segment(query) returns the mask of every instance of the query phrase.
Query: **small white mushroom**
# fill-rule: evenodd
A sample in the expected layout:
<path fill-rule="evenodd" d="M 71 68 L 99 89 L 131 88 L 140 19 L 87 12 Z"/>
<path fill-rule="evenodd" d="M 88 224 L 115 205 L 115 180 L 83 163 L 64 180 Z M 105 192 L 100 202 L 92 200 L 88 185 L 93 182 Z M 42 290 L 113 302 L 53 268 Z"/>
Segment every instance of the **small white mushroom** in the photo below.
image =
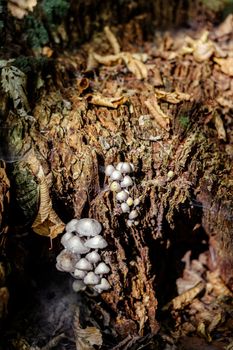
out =
<path fill-rule="evenodd" d="M 111 175 L 111 179 L 114 181 L 119 181 L 123 179 L 121 172 L 118 170 L 114 170 Z"/>
<path fill-rule="evenodd" d="M 129 215 L 129 220 L 132 220 L 138 217 L 138 212 L 136 210 L 132 210 Z"/>
<path fill-rule="evenodd" d="M 122 204 L 121 202 L 121 209 L 123 213 L 126 213 L 130 211 L 130 208 L 127 203 L 123 202 Z"/>
<path fill-rule="evenodd" d="M 86 276 L 87 272 L 87 271 L 82 270 L 75 268 L 75 269 L 72 275 L 73 275 L 73 277 L 78 279 L 82 279 Z"/>
<path fill-rule="evenodd" d="M 72 272 L 74 271 L 74 267 L 80 257 L 80 256 L 77 255 L 65 249 L 60 252 L 60 253 L 56 258 L 56 263 L 57 261 L 56 267 L 59 271 Z"/>
<path fill-rule="evenodd" d="M 127 206 L 132 206 L 134 203 L 134 201 L 132 197 L 128 197 L 127 201 L 125 202 L 129 205 Z"/>
<path fill-rule="evenodd" d="M 128 194 L 126 191 L 123 190 L 119 192 L 116 194 L 116 199 L 121 202 L 126 201 L 129 195 Z"/>
<path fill-rule="evenodd" d="M 78 221 L 76 224 L 76 230 L 81 237 L 84 236 L 94 236 L 100 234 L 101 230 L 102 232 L 102 227 L 100 223 L 97 220 L 88 218 L 84 218 L 79 220 Z"/>
<path fill-rule="evenodd" d="M 94 271 L 96 275 L 97 274 L 107 274 L 111 271 L 110 270 L 109 266 L 104 263 L 105 262 L 100 262 L 97 266 Z"/>
<path fill-rule="evenodd" d="M 97 275 L 92 271 L 90 272 L 88 272 L 84 279 L 85 280 L 83 280 L 86 285 L 95 285 L 99 283 L 100 281 L 100 277 Z"/>
<path fill-rule="evenodd" d="M 67 223 L 66 228 L 66 232 L 71 232 L 76 231 L 76 225 L 78 221 L 78 219 L 72 219 L 71 221 Z"/>
<path fill-rule="evenodd" d="M 67 232 L 62 236 L 61 240 L 61 244 L 66 248 L 67 246 L 67 241 L 74 236 L 72 232 Z"/>
<path fill-rule="evenodd" d="M 107 176 L 111 176 L 111 175 L 115 169 L 113 165 L 107 165 L 105 169 L 105 175 Z"/>
<path fill-rule="evenodd" d="M 72 287 L 75 292 L 83 291 L 86 289 L 86 285 L 82 282 L 84 281 L 79 280 L 75 280 L 72 285 Z"/>
<path fill-rule="evenodd" d="M 119 183 L 117 181 L 113 181 L 110 186 L 110 190 L 114 192 L 120 192 L 121 191 L 121 187 Z"/>
<path fill-rule="evenodd" d="M 121 171 L 121 170 L 123 163 L 124 162 L 119 162 L 116 167 L 116 170 Z"/>
<path fill-rule="evenodd" d="M 140 198 L 136 198 L 133 203 L 135 205 L 133 206 L 138 206 L 140 204 L 141 200 Z"/>
<path fill-rule="evenodd" d="M 101 258 L 99 254 L 97 253 L 99 252 L 93 251 L 89 253 L 86 256 L 86 258 L 90 263 L 95 264 L 101 260 Z"/>
<path fill-rule="evenodd" d="M 124 162 L 121 167 L 121 170 L 119 170 L 123 173 L 131 173 L 132 172 L 132 168 L 130 164 L 131 163 Z"/>
<path fill-rule="evenodd" d="M 130 176 L 128 175 L 126 175 L 123 179 L 120 184 L 122 188 L 126 188 L 132 186 L 133 184 L 133 182 Z"/>
<path fill-rule="evenodd" d="M 76 263 L 75 268 L 86 271 L 89 271 L 93 269 L 93 267 L 91 263 L 85 258 L 82 258 Z"/>
<path fill-rule="evenodd" d="M 102 278 L 100 284 L 98 284 L 94 286 L 94 290 L 95 290 L 99 293 L 103 292 L 101 291 L 109 290 L 111 287 L 109 283 L 106 278 Z"/>
<path fill-rule="evenodd" d="M 106 247 L 108 245 L 106 241 L 101 235 L 98 235 L 88 240 L 84 243 L 85 247 L 95 249 L 102 249 Z"/>
<path fill-rule="evenodd" d="M 80 254 L 84 254 L 88 253 L 90 249 L 84 246 L 83 242 L 80 237 L 74 236 L 73 235 L 66 243 L 66 248 L 71 251 L 71 252 Z"/>
<path fill-rule="evenodd" d="M 127 220 L 127 226 L 132 227 L 134 223 L 134 221 L 132 220 Z"/>

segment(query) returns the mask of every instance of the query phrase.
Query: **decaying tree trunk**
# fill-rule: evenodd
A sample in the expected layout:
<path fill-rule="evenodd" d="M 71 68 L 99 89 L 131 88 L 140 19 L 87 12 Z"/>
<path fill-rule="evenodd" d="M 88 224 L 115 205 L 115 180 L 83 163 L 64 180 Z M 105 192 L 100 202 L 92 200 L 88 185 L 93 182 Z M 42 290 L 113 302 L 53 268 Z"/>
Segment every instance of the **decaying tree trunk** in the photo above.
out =
<path fill-rule="evenodd" d="M 210 32 L 179 30 L 175 36 L 171 33 L 158 33 L 152 42 L 144 42 L 142 37 L 152 31 L 147 24 L 160 19 L 165 25 L 170 21 L 168 4 L 163 15 L 138 16 L 126 24 L 133 11 L 130 7 L 118 26 L 100 32 L 89 41 L 79 46 L 77 52 L 56 52 L 57 57 L 38 66 L 28 61 L 27 85 L 23 81 L 26 74 L 20 61 L 16 62 L 17 71 L 11 72 L 12 62 L 2 64 L 9 80 L 14 73 L 17 79 L 21 73 L 16 97 L 2 85 L 1 98 L 2 134 L 5 144 L 2 150 L 1 181 L 2 189 L 0 202 L 2 249 L 7 246 L 7 237 L 32 229 L 35 233 L 55 239 L 64 230 L 64 224 L 75 217 L 93 217 L 102 223 L 104 236 L 108 243 L 104 256 L 111 268 L 109 279 L 112 289 L 99 297 L 111 311 L 112 323 L 120 338 L 124 338 L 129 334 L 135 335 L 156 334 L 159 328 L 156 315 L 158 300 L 165 303 L 169 287 L 174 281 L 178 273 L 175 266 L 187 250 L 201 252 L 208 240 L 215 257 L 211 265 L 219 264 L 223 279 L 233 291 L 232 206 L 233 181 L 232 170 L 232 101 L 232 58 L 229 53 L 233 27 L 232 16 L 224 27 L 208 28 Z M 120 213 L 114 194 L 110 190 L 104 172 L 105 166 L 120 161 L 132 162 L 135 168 L 132 195 L 141 198 L 138 223 L 131 227 L 127 227 L 127 215 Z M 85 30 L 80 26 L 83 42 L 93 31 L 90 13 L 92 1 L 88 5 L 79 3 L 74 12 L 85 8 Z M 178 24 L 184 22 L 185 5 L 180 1 L 176 8 L 175 16 Z M 148 13 L 151 8 L 142 1 L 135 5 L 135 14 Z M 160 14 L 163 7 L 158 0 L 153 10 Z M 110 9 L 108 2 L 104 11 L 100 5 L 99 18 Z M 79 35 L 75 27 L 71 35 L 71 43 Z M 60 248 L 55 244 L 54 251 L 58 252 Z M 193 15 L 194 9 L 188 8 Z"/>

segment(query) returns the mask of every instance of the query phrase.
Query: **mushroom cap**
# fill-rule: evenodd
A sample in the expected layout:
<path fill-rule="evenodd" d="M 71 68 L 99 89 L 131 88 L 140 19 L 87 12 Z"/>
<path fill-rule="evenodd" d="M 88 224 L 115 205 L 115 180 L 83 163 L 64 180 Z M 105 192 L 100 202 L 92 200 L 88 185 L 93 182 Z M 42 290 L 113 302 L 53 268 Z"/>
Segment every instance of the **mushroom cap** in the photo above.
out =
<path fill-rule="evenodd" d="M 96 275 L 93 271 L 89 272 L 88 272 L 84 279 L 85 280 L 83 280 L 86 285 L 95 285 L 99 283 L 100 281 L 100 277 Z"/>
<path fill-rule="evenodd" d="M 100 235 L 96 235 L 96 236 L 87 240 L 84 244 L 85 247 L 95 249 L 102 249 L 106 247 L 107 247 L 108 244 L 107 243 L 105 239 Z"/>
<path fill-rule="evenodd" d="M 121 169 L 120 169 L 122 173 L 131 173 L 133 171 L 131 166 L 130 163 L 124 162 L 121 167 Z"/>
<path fill-rule="evenodd" d="M 76 225 L 78 221 L 78 219 L 72 219 L 71 221 L 67 223 L 66 228 L 66 232 L 71 232 L 76 231 Z"/>
<path fill-rule="evenodd" d="M 73 277 L 77 279 L 82 279 L 86 276 L 87 272 L 87 271 L 82 270 L 75 268 L 74 272 L 72 274 Z"/>
<path fill-rule="evenodd" d="M 78 259 L 80 259 L 80 256 L 71 252 L 66 249 L 65 249 L 60 252 L 60 253 L 56 258 L 56 263 L 57 261 L 56 267 L 59 271 L 72 272 L 73 272 Z"/>
<path fill-rule="evenodd" d="M 124 177 L 122 182 L 121 180 L 121 186 L 122 188 L 129 187 L 133 185 L 133 181 L 129 175 L 125 175 L 125 177 Z"/>
<path fill-rule="evenodd" d="M 100 261 L 101 259 L 100 255 L 97 253 L 99 252 L 93 251 L 91 252 L 86 255 L 86 258 L 89 262 L 90 260 L 90 263 L 94 264 Z"/>
<path fill-rule="evenodd" d="M 113 181 L 110 186 L 110 190 L 114 192 L 120 192 L 121 191 L 121 187 L 119 183 L 117 181 Z"/>
<path fill-rule="evenodd" d="M 97 274 L 107 274 L 111 271 L 110 270 L 109 266 L 104 263 L 105 262 L 100 262 L 97 266 L 94 271 L 96 275 Z"/>
<path fill-rule="evenodd" d="M 111 175 L 115 169 L 113 165 L 107 165 L 105 169 L 105 175 L 107 176 L 111 176 Z"/>
<path fill-rule="evenodd" d="M 80 254 L 84 254 L 88 253 L 90 249 L 84 246 L 83 241 L 78 236 L 74 236 L 67 240 L 66 244 L 66 248 L 71 251 L 71 252 Z"/>
<path fill-rule="evenodd" d="M 132 210 L 129 215 L 129 219 L 132 220 L 136 218 L 137 216 L 138 218 L 138 214 L 137 210 Z"/>
<path fill-rule="evenodd" d="M 86 289 L 86 285 L 82 282 L 84 281 L 79 280 L 75 280 L 72 284 L 72 287 L 75 292 L 83 291 Z"/>
<path fill-rule="evenodd" d="M 61 243 L 66 249 L 67 245 L 68 240 L 74 236 L 72 232 L 70 231 L 66 232 L 62 237 L 61 239 Z"/>
<path fill-rule="evenodd" d="M 116 194 L 116 199 L 121 202 L 126 201 L 128 199 L 129 195 L 125 190 L 123 190 L 119 192 Z"/>
<path fill-rule="evenodd" d="M 100 284 L 95 285 L 94 288 L 98 293 L 100 293 L 105 290 L 107 290 L 111 288 L 111 286 L 107 280 L 106 278 L 101 278 Z"/>
<path fill-rule="evenodd" d="M 93 267 L 91 263 L 85 258 L 82 258 L 76 263 L 75 268 L 86 271 L 89 271 L 93 269 Z"/>
<path fill-rule="evenodd" d="M 76 224 L 76 230 L 80 236 L 85 236 L 89 237 L 90 236 L 94 236 L 99 235 L 102 230 L 102 226 L 101 225 L 97 220 L 88 218 L 84 218 L 79 220 L 78 221 Z"/>
<path fill-rule="evenodd" d="M 114 180 L 119 181 L 120 179 L 121 181 L 123 177 L 122 176 L 121 172 L 118 170 L 114 170 L 111 175 L 111 179 Z"/>
<path fill-rule="evenodd" d="M 121 204 L 121 209 L 123 213 L 129 212 L 130 210 L 130 208 L 128 204 L 124 202 L 122 203 Z"/>

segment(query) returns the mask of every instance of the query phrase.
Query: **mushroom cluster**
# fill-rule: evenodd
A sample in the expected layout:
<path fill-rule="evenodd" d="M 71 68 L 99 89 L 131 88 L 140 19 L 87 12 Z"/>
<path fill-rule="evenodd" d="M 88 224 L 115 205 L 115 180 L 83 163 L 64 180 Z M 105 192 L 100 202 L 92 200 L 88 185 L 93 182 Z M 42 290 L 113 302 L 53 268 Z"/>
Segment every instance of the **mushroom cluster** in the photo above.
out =
<path fill-rule="evenodd" d="M 66 231 L 61 239 L 61 244 L 65 247 L 56 258 L 56 268 L 60 271 L 69 272 L 75 279 L 72 286 L 76 292 L 85 290 L 87 286 L 93 288 L 96 292 L 100 293 L 111 288 L 111 287 L 108 281 L 104 276 L 110 272 L 110 268 L 105 262 L 101 261 L 101 257 L 98 251 L 105 248 L 107 244 L 106 240 L 101 235 L 102 228 L 100 223 L 96 219 L 85 218 L 81 219 L 72 219 L 66 226 Z"/>
<path fill-rule="evenodd" d="M 107 165 L 105 169 L 105 176 L 109 177 L 110 185 L 110 190 L 116 194 L 116 199 L 122 212 L 128 214 L 128 218 L 127 222 L 128 226 L 131 226 L 138 223 L 138 222 L 134 220 L 138 217 L 138 207 L 140 204 L 140 198 L 133 199 L 130 193 L 130 187 L 134 186 L 133 178 L 128 174 L 132 174 L 134 170 L 134 167 L 132 163 L 123 162 L 119 162 L 115 167 L 112 165 Z"/>

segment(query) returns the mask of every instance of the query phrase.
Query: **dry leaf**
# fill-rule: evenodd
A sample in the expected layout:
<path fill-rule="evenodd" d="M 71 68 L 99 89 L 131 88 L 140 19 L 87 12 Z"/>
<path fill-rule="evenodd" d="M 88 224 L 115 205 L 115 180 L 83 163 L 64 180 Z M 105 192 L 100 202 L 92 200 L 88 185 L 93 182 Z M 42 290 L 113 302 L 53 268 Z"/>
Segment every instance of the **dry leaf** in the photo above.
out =
<path fill-rule="evenodd" d="M 115 54 L 119 54 L 120 52 L 120 46 L 115 36 L 112 32 L 108 26 L 107 25 L 104 29 L 105 34 L 113 49 L 114 53 Z"/>
<path fill-rule="evenodd" d="M 36 5 L 37 4 L 37 0 L 11 0 L 7 2 L 8 9 L 14 17 L 21 19 L 26 15 L 27 15 L 29 11 L 33 11 L 33 9 Z"/>
<path fill-rule="evenodd" d="M 120 62 L 121 58 L 120 54 L 114 55 L 107 55 L 103 56 L 93 52 L 92 55 L 96 62 L 99 62 L 97 63 L 102 64 L 108 66 L 118 64 Z"/>
<path fill-rule="evenodd" d="M 117 97 L 111 97 L 113 98 L 106 97 L 99 95 L 95 94 L 97 95 L 88 95 L 87 99 L 88 103 L 94 104 L 95 105 L 108 107 L 113 108 L 117 108 L 121 105 L 127 102 L 127 98 L 123 96 Z"/>
<path fill-rule="evenodd" d="M 215 31 L 215 34 L 217 38 L 219 38 L 225 35 L 231 34 L 233 31 L 233 14 L 231 14 L 226 17 L 226 18 L 218 27 Z"/>
<path fill-rule="evenodd" d="M 191 97 L 190 94 L 186 93 L 178 92 L 180 91 L 170 92 L 163 91 L 156 89 L 155 88 L 155 93 L 157 98 L 160 99 L 164 100 L 170 103 L 176 104 L 182 101 L 189 101 Z"/>
<path fill-rule="evenodd" d="M 200 281 L 196 286 L 192 288 L 180 295 L 174 298 L 165 308 L 165 309 L 172 305 L 173 309 L 176 310 L 181 309 L 185 306 L 191 303 L 194 298 L 200 293 L 204 290 L 205 286 L 204 282 Z"/>
<path fill-rule="evenodd" d="M 216 129 L 218 134 L 218 138 L 222 140 L 226 141 L 226 131 L 225 131 L 223 122 L 221 118 L 218 114 L 215 114 L 214 120 Z"/>
<path fill-rule="evenodd" d="M 208 39 L 209 33 L 208 31 L 204 31 L 200 38 L 196 40 L 195 40 L 190 37 L 186 37 L 185 41 L 185 45 L 181 48 L 180 53 L 181 54 L 193 53 L 193 55 L 194 59 L 198 62 L 202 62 L 208 59 L 213 55 L 215 51 L 215 47 L 214 43 L 210 40 Z"/>
<path fill-rule="evenodd" d="M 233 57 L 230 57 L 226 58 L 214 58 L 214 61 L 219 65 L 222 72 L 230 76 L 233 76 Z"/>
<path fill-rule="evenodd" d="M 136 77 L 138 79 L 146 79 L 148 75 L 148 71 L 147 68 L 143 62 L 136 58 L 135 58 L 129 53 L 122 52 L 120 56 L 122 56 L 121 57 L 125 63 L 129 71 L 133 73 Z"/>
<path fill-rule="evenodd" d="M 49 191 L 49 187 L 45 176 L 42 167 L 32 151 L 28 156 L 27 162 L 38 181 L 39 185 L 39 189 L 40 203 L 38 213 L 32 225 L 33 230 L 39 235 L 48 236 L 53 239 L 64 230 L 65 225 L 58 216 L 53 209 Z"/>
<path fill-rule="evenodd" d="M 169 128 L 169 122 L 170 122 L 169 118 L 161 109 L 158 104 L 157 99 L 154 95 L 153 97 L 151 97 L 145 101 L 145 104 L 154 118 L 157 123 L 159 127 L 161 127 L 166 130 L 170 129 Z"/>

